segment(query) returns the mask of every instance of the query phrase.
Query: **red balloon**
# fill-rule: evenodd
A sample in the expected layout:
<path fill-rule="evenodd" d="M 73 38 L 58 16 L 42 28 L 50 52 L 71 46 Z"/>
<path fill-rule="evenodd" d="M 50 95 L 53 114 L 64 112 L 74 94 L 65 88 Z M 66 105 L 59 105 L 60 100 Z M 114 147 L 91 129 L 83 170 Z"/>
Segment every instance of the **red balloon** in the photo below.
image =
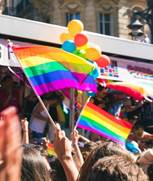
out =
<path fill-rule="evenodd" d="M 83 46 L 88 42 L 88 38 L 85 34 L 81 33 L 80 33 L 76 34 L 76 36 L 74 38 L 75 45 L 79 47 L 82 46 Z"/>
<path fill-rule="evenodd" d="M 110 59 L 107 55 L 103 55 L 98 59 L 94 61 L 98 64 L 98 66 L 102 68 L 108 66 L 110 63 Z"/>

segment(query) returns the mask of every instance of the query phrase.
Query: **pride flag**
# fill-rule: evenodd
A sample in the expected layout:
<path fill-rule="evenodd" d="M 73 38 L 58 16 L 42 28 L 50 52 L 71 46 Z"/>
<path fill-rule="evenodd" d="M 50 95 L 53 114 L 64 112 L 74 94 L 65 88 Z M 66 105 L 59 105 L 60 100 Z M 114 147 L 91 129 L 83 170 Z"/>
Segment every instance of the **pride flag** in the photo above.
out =
<path fill-rule="evenodd" d="M 95 66 L 91 63 L 82 58 L 67 52 L 61 49 L 53 47 L 41 46 L 31 46 L 29 47 L 25 47 L 13 48 L 14 52 L 20 63 L 22 67 L 24 72 L 29 80 L 33 88 L 38 95 L 42 95 L 49 92 L 59 90 L 66 88 L 75 88 L 79 90 L 96 92 L 96 83 L 94 75 L 95 70 Z"/>
<path fill-rule="evenodd" d="M 55 153 L 53 144 L 49 143 L 48 144 L 47 150 L 48 156 L 53 156 L 51 155 L 56 156 L 56 153 Z"/>
<path fill-rule="evenodd" d="M 118 119 L 108 113 L 90 102 L 89 101 L 83 110 L 79 118 L 76 126 L 83 129 L 90 131 L 101 136 L 109 139 L 115 142 L 117 142 L 121 144 L 124 144 L 130 132 L 132 127 L 131 123 L 128 122 L 124 120 Z"/>

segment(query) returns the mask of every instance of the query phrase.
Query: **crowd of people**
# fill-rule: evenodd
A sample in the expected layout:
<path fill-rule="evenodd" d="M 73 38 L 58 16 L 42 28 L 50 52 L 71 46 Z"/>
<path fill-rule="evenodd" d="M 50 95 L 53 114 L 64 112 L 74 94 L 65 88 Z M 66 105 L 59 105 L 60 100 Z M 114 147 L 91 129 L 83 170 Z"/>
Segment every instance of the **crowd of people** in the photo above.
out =
<path fill-rule="evenodd" d="M 92 97 L 90 101 L 115 116 L 129 121 L 133 126 L 132 130 L 124 146 L 90 132 L 75 129 L 70 130 L 69 116 L 70 111 L 65 94 L 61 91 L 51 92 L 41 97 L 48 111 L 55 122 L 55 126 L 49 124 L 48 116 L 30 87 L 24 83 L 13 79 L 12 75 L 5 75 L 1 74 L 0 101 L 0 151 L 0 180 L 33 181 L 99 181 L 103 180 L 108 181 L 153 181 L 153 117 L 148 122 L 146 115 L 146 108 L 150 103 L 144 100 L 140 102 L 120 92 L 113 91 L 106 88 L 99 84 L 97 94 Z M 76 105 L 78 113 L 77 118 L 82 107 L 82 103 L 80 102 Z M 50 153 L 49 149 L 50 144 L 54 150 Z"/>

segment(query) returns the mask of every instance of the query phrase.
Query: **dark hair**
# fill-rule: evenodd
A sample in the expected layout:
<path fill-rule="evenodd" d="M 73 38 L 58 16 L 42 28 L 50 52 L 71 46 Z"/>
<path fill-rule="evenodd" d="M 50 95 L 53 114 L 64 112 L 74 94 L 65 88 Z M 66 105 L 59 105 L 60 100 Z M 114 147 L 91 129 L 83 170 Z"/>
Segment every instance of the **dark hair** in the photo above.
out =
<path fill-rule="evenodd" d="M 80 148 L 81 152 L 83 156 L 84 160 L 86 160 L 91 151 L 97 147 L 98 146 L 95 142 L 89 141 L 91 142 L 87 142 L 85 143 L 83 148 Z"/>
<path fill-rule="evenodd" d="M 80 171 L 80 177 L 81 181 L 85 181 L 86 176 L 87 175 L 85 174 L 90 172 L 90 170 L 97 160 L 106 156 L 110 156 L 115 154 L 117 155 L 121 155 L 132 161 L 134 161 L 133 157 L 130 154 L 130 153 L 122 148 L 121 147 L 119 144 L 113 142 L 105 141 L 107 142 L 102 142 L 101 145 L 97 146 L 89 155 L 87 159 L 83 165 Z"/>
<path fill-rule="evenodd" d="M 135 163 L 134 163 L 122 156 L 116 155 L 112 155 L 114 156 L 108 156 L 98 160 L 92 167 L 90 171 L 87 175 L 87 178 L 82 181 L 92 181 L 94 180 L 99 181 L 103 180 L 108 181 L 148 181 L 147 175 L 143 172 L 142 168 L 141 168 Z"/>
<path fill-rule="evenodd" d="M 52 170 L 51 174 L 54 181 L 66 181 L 67 180 L 66 177 L 64 170 L 59 160 L 54 156 L 50 157 L 48 159 L 50 166 L 52 169 Z"/>
<path fill-rule="evenodd" d="M 21 168 L 21 181 L 49 181 L 51 180 L 48 167 L 47 166 L 47 160 L 45 160 L 45 157 L 41 156 L 40 150 L 39 152 L 35 147 L 35 145 L 29 144 L 25 145 L 23 145 L 22 165 Z"/>
<path fill-rule="evenodd" d="M 60 102 L 64 100 L 64 97 L 62 93 L 57 91 L 58 92 L 53 92 L 46 94 L 43 96 L 42 95 L 42 99 L 47 100 L 56 100 Z"/>
<path fill-rule="evenodd" d="M 150 164 L 147 170 L 147 173 L 150 181 L 153 181 L 153 164 Z"/>
<path fill-rule="evenodd" d="M 11 75 L 5 75 L 7 76 L 3 77 L 4 78 L 0 81 L 4 82 L 8 80 L 12 80 L 12 79 Z"/>

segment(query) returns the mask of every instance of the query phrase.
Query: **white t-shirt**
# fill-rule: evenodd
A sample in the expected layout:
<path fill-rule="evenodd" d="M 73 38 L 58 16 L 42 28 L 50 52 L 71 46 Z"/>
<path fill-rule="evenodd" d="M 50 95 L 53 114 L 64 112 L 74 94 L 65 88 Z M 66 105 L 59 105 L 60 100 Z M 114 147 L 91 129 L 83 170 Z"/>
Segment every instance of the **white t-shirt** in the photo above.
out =
<path fill-rule="evenodd" d="M 47 123 L 47 121 L 43 120 L 40 119 L 33 116 L 32 115 L 30 122 L 30 126 L 31 130 L 32 130 L 38 133 L 43 133 L 46 125 Z M 48 118 L 48 116 L 46 112 L 44 111 L 40 112 L 40 113 L 43 117 Z"/>

